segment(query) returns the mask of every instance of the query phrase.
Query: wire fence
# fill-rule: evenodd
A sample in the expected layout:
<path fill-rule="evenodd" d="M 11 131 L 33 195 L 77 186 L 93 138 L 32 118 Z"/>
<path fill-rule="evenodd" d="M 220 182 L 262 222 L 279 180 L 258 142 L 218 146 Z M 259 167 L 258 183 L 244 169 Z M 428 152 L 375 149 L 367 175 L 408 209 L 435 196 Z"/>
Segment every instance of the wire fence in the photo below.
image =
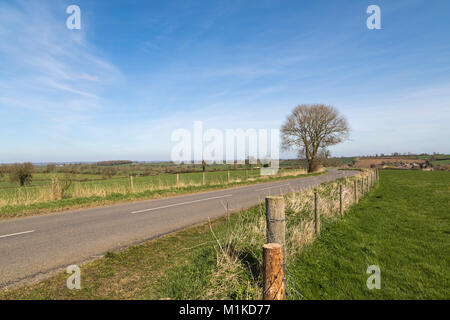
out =
<path fill-rule="evenodd" d="M 328 224 L 337 219 L 341 218 L 350 207 L 358 202 L 378 181 L 378 170 L 366 170 L 359 175 L 320 185 L 314 188 L 291 194 L 284 197 L 282 203 L 269 205 L 266 199 L 267 243 L 279 243 L 284 246 L 282 264 L 284 290 L 288 299 L 303 299 L 288 267 L 289 261 L 296 257 L 304 246 L 311 243 L 319 236 L 322 223 Z M 270 279 L 270 276 L 264 275 L 262 279 Z M 279 209 L 273 209 L 272 205 L 278 205 Z M 277 223 L 282 223 L 283 227 L 273 225 Z M 276 210 L 282 210 L 282 216 Z M 267 284 L 263 284 L 262 288 L 267 288 Z M 277 218 L 273 219 L 275 211 Z"/>
<path fill-rule="evenodd" d="M 226 205 L 224 204 L 229 220 L 225 234 L 215 241 L 217 259 L 216 270 L 211 274 L 206 297 L 210 299 L 254 299 L 259 300 L 263 298 L 267 279 L 274 279 L 272 275 L 268 276 L 265 271 L 266 262 L 265 257 L 270 243 L 283 244 L 283 262 L 279 265 L 283 275 L 283 290 L 287 299 L 305 299 L 301 294 L 301 284 L 295 282 L 295 274 L 289 269 L 293 262 L 300 256 L 303 249 L 319 237 L 320 228 L 325 228 L 335 221 L 348 213 L 349 208 L 362 199 L 377 179 L 375 171 L 365 169 L 354 176 L 343 178 L 330 182 L 326 182 L 311 188 L 292 192 L 282 197 L 266 197 L 270 198 L 282 198 L 277 203 L 282 204 L 282 209 L 268 209 L 268 203 L 259 205 L 234 216 L 232 224 Z M 279 230 L 271 234 L 269 230 Z M 313 201 L 316 194 L 318 201 Z M 316 212 L 318 220 L 314 218 Z"/>

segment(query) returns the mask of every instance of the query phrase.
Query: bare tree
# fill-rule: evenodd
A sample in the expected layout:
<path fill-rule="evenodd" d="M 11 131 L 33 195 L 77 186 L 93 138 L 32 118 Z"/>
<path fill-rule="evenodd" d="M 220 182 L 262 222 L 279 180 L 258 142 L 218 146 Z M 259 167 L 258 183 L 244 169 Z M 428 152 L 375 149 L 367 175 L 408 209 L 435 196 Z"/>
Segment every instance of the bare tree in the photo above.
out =
<path fill-rule="evenodd" d="M 308 166 L 308 172 L 312 172 L 317 168 L 319 153 L 324 153 L 327 147 L 337 144 L 347 139 L 350 131 L 347 121 L 334 107 L 320 104 L 314 104 L 312 105 L 298 105 L 287 118 L 281 129 L 282 135 L 282 144 L 284 149 L 297 149 L 300 156 L 306 159 Z"/>

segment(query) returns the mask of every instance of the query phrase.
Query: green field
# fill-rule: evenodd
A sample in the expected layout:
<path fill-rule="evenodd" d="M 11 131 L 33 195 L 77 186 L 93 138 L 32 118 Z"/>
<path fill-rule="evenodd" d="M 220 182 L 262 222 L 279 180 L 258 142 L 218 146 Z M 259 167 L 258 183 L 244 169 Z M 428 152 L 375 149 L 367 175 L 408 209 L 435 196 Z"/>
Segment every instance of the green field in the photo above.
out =
<path fill-rule="evenodd" d="M 334 225 L 328 230 L 289 267 L 301 294 L 308 299 L 446 299 L 450 298 L 448 289 L 450 285 L 450 172 L 394 171 L 381 171 L 381 186 L 350 211 L 343 222 Z M 381 272 L 381 290 L 368 290 L 366 286 L 367 275 L 366 270 L 369 265 L 379 265 Z"/>
<path fill-rule="evenodd" d="M 450 164 L 450 159 L 445 159 L 447 160 L 437 160 L 432 162 L 433 165 L 446 164 Z"/>
<path fill-rule="evenodd" d="M 90 174 L 75 174 L 71 177 L 75 183 L 79 183 L 83 185 L 99 185 L 106 184 L 129 185 L 129 177 L 121 176 L 110 179 L 103 178 L 102 175 Z M 134 178 L 136 184 L 175 184 L 176 180 L 176 174 L 157 174 L 159 175 L 145 176 L 138 176 Z M 32 184 L 28 188 L 52 185 L 51 184 L 52 178 L 57 176 L 60 180 L 64 178 L 64 173 L 34 173 Z M 206 173 L 207 177 L 207 181 L 212 183 L 225 182 L 227 178 L 227 171 L 212 171 Z M 181 182 L 188 182 L 199 183 L 202 179 L 202 172 L 194 172 L 190 173 L 184 173 L 180 174 Z M 7 192 L 11 189 L 13 190 L 17 188 L 17 183 L 10 183 L 8 176 L 0 178 L 0 194 Z M 244 179 L 246 176 L 246 170 L 230 170 L 230 177 L 233 179 Z M 249 177 L 255 177 L 259 175 L 259 170 L 255 169 L 251 170 L 247 170 Z"/>
<path fill-rule="evenodd" d="M 448 299 L 450 243 L 449 203 L 450 199 L 450 174 L 445 172 L 400 171 L 380 171 L 380 182 L 356 205 L 349 207 L 343 219 L 324 219 L 321 236 L 305 248 L 290 256 L 286 263 L 289 273 L 289 299 Z M 245 234 L 237 232 L 244 238 L 233 239 L 231 247 L 226 245 L 230 240 L 230 234 L 241 228 L 255 228 L 259 221 L 264 221 L 264 210 L 262 205 L 212 222 L 211 227 L 207 224 L 191 228 L 115 253 L 109 253 L 103 258 L 82 266 L 82 289 L 70 291 L 64 286 L 68 276 L 65 272 L 36 285 L 0 292 L 0 299 L 26 298 L 31 299 L 151 299 L 249 299 L 260 298 L 261 276 L 260 272 L 261 246 L 266 238 L 262 228 L 256 236 L 246 238 Z M 369 265 L 378 265 L 381 270 L 381 290 L 369 290 L 366 286 L 367 277 L 366 270 Z M 288 234 L 298 223 L 299 213 L 288 209 Z M 223 249 L 232 248 L 225 255 L 220 251 L 219 242 Z M 293 292 L 294 285 L 298 293 Z"/>

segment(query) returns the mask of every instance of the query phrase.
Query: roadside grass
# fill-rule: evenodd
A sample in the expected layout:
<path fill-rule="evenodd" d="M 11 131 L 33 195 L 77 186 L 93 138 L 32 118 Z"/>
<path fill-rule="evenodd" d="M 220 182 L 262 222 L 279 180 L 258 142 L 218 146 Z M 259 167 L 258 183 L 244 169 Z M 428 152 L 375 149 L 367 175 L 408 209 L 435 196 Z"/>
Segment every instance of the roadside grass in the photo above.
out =
<path fill-rule="evenodd" d="M 448 299 L 450 227 L 448 215 L 450 189 L 448 172 L 394 171 L 380 171 L 380 182 L 354 206 L 351 201 L 352 195 L 349 191 L 353 183 L 352 178 L 324 184 L 314 189 L 320 193 L 322 218 L 322 232 L 319 238 L 314 237 L 311 210 L 312 188 L 286 197 L 288 291 L 291 299 Z M 66 288 L 67 273 L 62 273 L 37 284 L 0 291 L 0 299 L 261 299 L 261 270 L 262 252 L 261 247 L 265 240 L 265 224 L 264 205 L 259 206 L 153 240 L 118 252 L 108 253 L 104 257 L 81 266 L 81 290 L 70 290 Z M 381 270 L 381 290 L 369 290 L 366 286 L 368 265 L 378 265 Z M 336 214 L 336 185 L 344 182 L 344 200 L 347 210 L 343 218 Z M 292 282 L 299 294 L 294 293 Z"/>
<path fill-rule="evenodd" d="M 69 275 L 63 272 L 49 279 L 34 285 L 20 288 L 7 289 L 0 292 L 0 299 L 189 299 L 201 299 L 209 276 L 213 271 L 216 265 L 216 252 L 214 246 L 215 241 L 208 223 L 181 231 L 117 252 L 108 252 L 104 257 L 81 266 L 81 290 L 69 290 L 66 286 L 66 281 Z M 210 223 L 217 235 L 225 234 L 228 223 L 234 223 L 238 215 L 233 215 L 228 218 L 223 217 Z"/>
<path fill-rule="evenodd" d="M 13 197 L 15 202 L 22 200 L 23 204 L 8 204 L 0 205 L 0 219 L 33 215 L 52 212 L 57 212 L 65 210 L 86 208 L 90 207 L 108 205 L 139 200 L 144 200 L 212 190 L 223 189 L 247 185 L 296 178 L 307 177 L 320 175 L 326 173 L 326 171 L 312 174 L 306 174 L 302 171 L 296 170 L 283 170 L 282 174 L 275 176 L 271 176 L 257 177 L 253 174 L 249 174 L 249 178 L 240 179 L 237 173 L 230 173 L 231 183 L 224 182 L 223 177 L 216 172 L 212 172 L 205 185 L 201 184 L 201 173 L 185 174 L 188 176 L 193 176 L 186 181 L 181 180 L 178 186 L 170 183 L 166 184 L 163 182 L 154 185 L 146 180 L 135 179 L 134 188 L 133 193 L 130 189 L 128 180 L 119 184 L 110 183 L 103 181 L 93 184 L 85 183 L 85 189 L 76 189 L 80 188 L 78 183 L 74 184 L 75 191 L 70 197 L 56 200 L 51 200 L 51 187 L 47 187 L 48 190 L 44 190 L 44 187 L 30 189 L 24 188 L 20 190 L 15 190 L 8 197 Z M 0 202 L 7 201 L 7 195 L 0 191 Z M 175 175 L 170 175 L 172 179 L 176 179 Z M 40 192 L 45 194 L 40 197 Z M 39 193 L 35 196 L 33 192 Z M 44 202 L 40 199 L 46 199 Z"/>

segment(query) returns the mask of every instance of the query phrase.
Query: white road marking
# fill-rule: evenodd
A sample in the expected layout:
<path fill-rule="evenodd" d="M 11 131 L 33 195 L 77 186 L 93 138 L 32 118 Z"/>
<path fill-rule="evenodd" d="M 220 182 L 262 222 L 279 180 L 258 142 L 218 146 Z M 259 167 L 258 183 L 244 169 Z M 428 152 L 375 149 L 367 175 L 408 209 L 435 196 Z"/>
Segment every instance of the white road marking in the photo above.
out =
<path fill-rule="evenodd" d="M 188 204 L 205 201 L 222 198 L 232 196 L 232 194 L 229 194 L 221 196 L 213 197 L 202 199 L 190 201 L 180 203 L 172 204 L 164 206 L 153 208 L 135 211 L 131 212 L 132 213 L 139 213 L 156 210 L 170 207 L 183 205 Z"/>
<path fill-rule="evenodd" d="M 273 188 L 281 187 L 286 186 L 290 186 L 290 184 L 283 184 L 285 185 L 280 185 L 268 187 L 260 189 L 254 190 L 256 191 L 260 191 Z"/>
<path fill-rule="evenodd" d="M 34 232 L 36 230 L 30 230 L 28 231 L 20 232 L 11 234 L 3 235 L 0 236 L 0 238 L 4 238 L 18 235 L 30 233 Z"/>

